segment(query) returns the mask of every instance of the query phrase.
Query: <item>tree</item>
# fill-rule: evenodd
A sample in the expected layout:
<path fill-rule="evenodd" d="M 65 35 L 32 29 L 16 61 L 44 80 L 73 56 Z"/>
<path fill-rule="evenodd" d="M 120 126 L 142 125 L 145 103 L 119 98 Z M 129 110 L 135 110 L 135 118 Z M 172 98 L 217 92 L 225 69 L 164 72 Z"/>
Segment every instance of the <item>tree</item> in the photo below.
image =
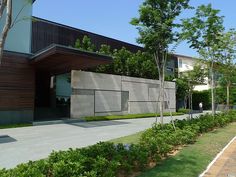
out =
<path fill-rule="evenodd" d="M 160 88 L 159 99 L 160 103 L 159 105 L 161 121 L 161 124 L 163 124 L 164 99 L 164 91 L 165 73 L 165 69 L 166 61 L 168 57 L 169 49 L 169 45 L 177 41 L 178 32 L 175 29 L 180 26 L 175 22 L 175 18 L 179 16 L 183 9 L 189 8 L 189 0 L 145 0 L 143 4 L 140 6 L 139 13 L 139 17 L 131 19 L 131 24 L 137 26 L 138 31 L 140 36 L 137 40 L 138 43 L 144 44 L 145 49 L 151 54 L 152 54 L 155 60 L 157 66 L 160 83 Z"/>
<path fill-rule="evenodd" d="M 187 101 L 188 95 L 190 88 L 188 82 L 185 78 L 177 78 L 176 81 L 176 85 L 177 89 L 176 94 L 177 105 L 180 105 L 178 104 L 179 102 L 184 103 L 184 107 L 186 110 L 187 106 Z M 179 106 L 178 108 L 180 108 Z"/>
<path fill-rule="evenodd" d="M 221 49 L 220 54 L 220 58 L 219 62 L 220 62 L 219 68 L 219 72 L 222 74 L 221 83 L 224 83 L 222 84 L 226 85 L 227 99 L 226 103 L 227 105 L 227 109 L 231 108 L 230 107 L 230 87 L 232 86 L 233 82 L 236 82 L 236 67 L 234 61 L 236 57 L 236 30 L 235 32 L 232 28 L 231 30 L 225 33 L 220 36 L 220 43 Z"/>
<path fill-rule="evenodd" d="M 127 59 L 125 64 L 127 73 L 125 73 L 129 76 L 135 77 L 139 77 L 153 79 L 157 78 L 158 75 L 155 64 L 155 61 L 153 61 L 151 56 L 148 54 L 144 52 L 138 51 L 138 52 L 133 54 L 133 55 L 128 58 Z"/>
<path fill-rule="evenodd" d="M 0 0 L 0 19 L 3 24 L 3 28 L 1 32 L 0 39 L 0 65 L 2 61 L 4 48 L 7 36 L 11 28 L 18 23 L 24 20 L 29 20 L 33 19 L 31 17 L 27 17 L 19 18 L 20 15 L 24 9 L 27 5 L 32 4 L 32 0 L 25 0 L 25 2 L 24 4 L 18 12 L 15 12 L 15 18 L 13 18 L 12 1 L 13 0 Z"/>
<path fill-rule="evenodd" d="M 94 44 L 92 43 L 90 38 L 86 35 L 85 35 L 82 40 L 81 42 L 80 39 L 77 39 L 75 43 L 75 48 L 78 48 L 86 51 L 95 52 L 96 48 Z"/>
<path fill-rule="evenodd" d="M 90 71 L 102 73 L 124 75 L 134 77 L 140 77 L 144 78 L 153 79 L 157 78 L 158 74 L 156 69 L 155 62 L 151 55 L 146 52 L 137 51 L 136 53 L 133 53 L 128 50 L 124 47 L 120 49 L 115 49 L 112 51 L 110 46 L 105 44 L 102 44 L 100 48 L 97 52 L 97 53 L 105 55 L 112 56 L 113 60 L 111 64 L 102 65 L 95 67 L 97 68 L 87 69 Z M 90 38 L 86 36 L 84 36 L 82 42 L 78 38 L 75 43 L 75 48 L 78 48 L 87 51 L 95 52 L 95 45 L 92 43 Z"/>
<path fill-rule="evenodd" d="M 113 72 L 113 65 L 111 64 L 103 64 L 105 65 L 100 65 L 96 67 L 94 71 L 99 73 L 103 73 L 112 74 Z M 111 47 L 108 45 L 102 44 L 98 52 L 99 53 L 105 55 L 112 56 L 112 54 Z"/>
<path fill-rule="evenodd" d="M 126 62 L 128 58 L 132 57 L 133 54 L 124 47 L 123 47 L 119 50 L 115 49 L 113 52 L 113 68 L 114 74 L 121 75 L 127 75 L 127 69 Z"/>
<path fill-rule="evenodd" d="M 201 56 L 208 62 L 210 66 L 211 84 L 212 109 L 212 113 L 214 116 L 215 112 L 214 89 L 215 88 L 214 79 L 214 64 L 217 60 L 218 55 L 217 54 L 220 48 L 220 42 L 219 37 L 222 33 L 224 31 L 223 22 L 223 17 L 219 15 L 220 10 L 216 10 L 211 7 L 211 4 L 206 5 L 208 6 L 203 5 L 199 6 L 196 10 L 195 16 L 194 17 L 182 20 L 183 27 L 183 31 L 182 36 L 184 40 L 185 38 L 190 45 L 190 48 L 196 49 Z"/>
<path fill-rule="evenodd" d="M 191 70 L 181 73 L 180 77 L 188 83 L 188 96 L 189 102 L 188 100 L 189 106 L 189 111 L 190 109 L 189 115 L 190 113 L 190 118 L 192 118 L 192 114 L 191 113 L 193 108 L 192 97 L 193 91 L 196 85 L 200 85 L 205 83 L 205 79 L 207 74 L 205 70 L 204 66 L 203 66 L 198 63 L 194 65 L 193 70 Z"/>
<path fill-rule="evenodd" d="M 0 65 L 2 60 L 4 47 L 7 35 L 11 27 L 12 23 L 12 0 L 1 0 L 0 3 L 0 19 L 3 19 L 4 15 L 4 11 L 6 11 L 6 17 L 4 26 L 1 33 L 0 40 Z"/>

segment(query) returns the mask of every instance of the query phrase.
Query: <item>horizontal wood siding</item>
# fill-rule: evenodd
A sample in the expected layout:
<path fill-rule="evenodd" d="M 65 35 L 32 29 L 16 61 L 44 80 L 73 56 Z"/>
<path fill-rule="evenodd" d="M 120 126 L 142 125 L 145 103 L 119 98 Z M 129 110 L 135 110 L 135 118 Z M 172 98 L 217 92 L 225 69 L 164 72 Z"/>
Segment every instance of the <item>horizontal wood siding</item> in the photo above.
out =
<path fill-rule="evenodd" d="M 34 72 L 34 68 L 30 65 L 26 55 L 23 55 L 15 53 L 6 52 L 2 61 L 2 63 L 0 66 L 0 110 L 33 110 L 34 108 L 35 76 Z"/>
<path fill-rule="evenodd" d="M 129 50 L 133 52 L 135 52 L 142 49 L 141 47 L 124 42 L 103 36 L 78 29 L 59 24 L 55 23 L 45 20 L 37 18 L 36 17 L 36 21 L 33 22 L 32 27 L 32 52 L 34 53 L 47 47 L 52 44 L 57 44 L 74 47 L 75 43 L 75 41 L 79 38 L 81 41 L 86 34 L 96 46 L 98 50 L 100 48 L 101 44 L 105 44 L 110 45 L 112 49 L 119 49 L 123 47 L 125 47 Z"/>

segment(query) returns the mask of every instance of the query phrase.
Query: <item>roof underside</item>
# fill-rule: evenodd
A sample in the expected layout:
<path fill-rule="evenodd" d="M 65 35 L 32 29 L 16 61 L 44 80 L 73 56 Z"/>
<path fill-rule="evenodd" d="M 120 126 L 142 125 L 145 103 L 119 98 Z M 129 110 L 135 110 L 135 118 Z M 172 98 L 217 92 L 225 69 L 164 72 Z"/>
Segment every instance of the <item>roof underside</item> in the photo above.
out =
<path fill-rule="evenodd" d="M 71 71 L 72 70 L 78 70 L 90 68 L 100 65 L 104 64 L 108 64 L 112 62 L 112 57 L 106 56 L 107 55 L 102 55 L 91 52 L 84 51 L 69 47 L 54 44 L 42 51 L 34 55 L 31 59 L 31 64 L 35 66 L 36 70 L 40 70 L 43 71 L 48 72 L 52 75 L 67 73 Z"/>

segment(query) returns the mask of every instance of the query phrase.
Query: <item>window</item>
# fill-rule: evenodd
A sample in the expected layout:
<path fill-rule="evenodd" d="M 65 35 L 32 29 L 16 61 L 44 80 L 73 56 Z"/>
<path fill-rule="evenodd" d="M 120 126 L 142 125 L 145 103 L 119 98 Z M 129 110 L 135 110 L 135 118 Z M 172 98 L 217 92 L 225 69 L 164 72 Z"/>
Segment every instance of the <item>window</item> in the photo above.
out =
<path fill-rule="evenodd" d="M 182 59 L 179 59 L 179 68 L 183 68 L 182 67 L 183 64 Z"/>

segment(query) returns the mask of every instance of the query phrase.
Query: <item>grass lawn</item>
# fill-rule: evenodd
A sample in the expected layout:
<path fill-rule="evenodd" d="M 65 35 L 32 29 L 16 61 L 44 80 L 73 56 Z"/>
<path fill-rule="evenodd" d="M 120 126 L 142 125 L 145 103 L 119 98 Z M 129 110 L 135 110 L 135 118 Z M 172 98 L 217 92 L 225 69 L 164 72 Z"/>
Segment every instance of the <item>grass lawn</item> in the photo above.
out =
<path fill-rule="evenodd" d="M 218 129 L 212 132 L 207 133 L 198 138 L 196 143 L 185 147 L 175 156 L 169 158 L 163 161 L 154 168 L 142 173 L 139 177 L 196 177 L 200 174 L 205 170 L 207 166 L 214 158 L 228 143 L 236 134 L 236 123 L 233 123 L 225 127 Z M 124 143 L 137 143 L 140 137 L 141 133 L 138 133 L 133 135 L 113 140 L 111 142 L 119 143 L 123 142 Z"/>
<path fill-rule="evenodd" d="M 13 128 L 25 127 L 32 126 L 32 124 L 14 124 L 10 125 L 0 125 L 0 129 L 4 129 Z"/>
<path fill-rule="evenodd" d="M 129 144 L 131 143 L 136 144 L 139 142 L 140 137 L 143 132 L 141 132 L 127 136 L 111 140 L 110 142 L 112 142 L 116 144 L 120 143 Z"/>
<path fill-rule="evenodd" d="M 85 117 L 84 119 L 87 121 L 93 121 L 110 120 L 127 119 L 132 119 L 143 118 L 154 117 L 157 115 L 154 113 L 147 113 L 145 114 L 135 114 L 121 115 L 117 115 L 101 116 L 97 116 Z M 175 112 L 171 114 L 174 116 L 182 115 L 185 113 Z M 170 116 L 170 114 L 168 113 L 164 113 L 164 116 Z M 158 117 L 161 115 L 157 114 Z"/>

